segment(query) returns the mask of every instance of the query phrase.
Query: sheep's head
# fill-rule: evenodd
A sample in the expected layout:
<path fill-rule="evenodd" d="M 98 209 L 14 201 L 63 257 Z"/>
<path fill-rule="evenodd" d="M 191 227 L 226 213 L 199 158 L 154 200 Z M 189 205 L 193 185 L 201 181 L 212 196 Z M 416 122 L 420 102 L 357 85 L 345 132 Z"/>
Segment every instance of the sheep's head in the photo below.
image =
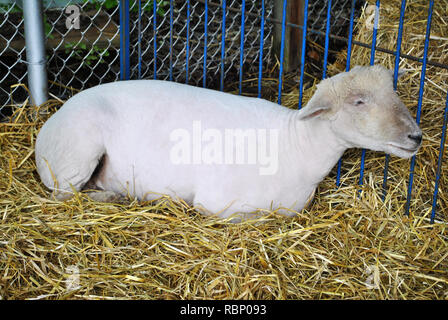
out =
<path fill-rule="evenodd" d="M 346 143 L 348 147 L 357 147 L 390 153 L 403 158 L 408 158 L 416 154 L 421 144 L 422 132 L 404 104 L 393 89 L 393 72 L 379 65 L 367 67 L 356 66 L 351 71 L 342 73 L 322 81 L 318 86 L 316 92 L 307 105 L 300 113 L 300 118 L 304 120 L 311 119 L 318 121 L 329 121 L 332 130 L 335 135 Z"/>

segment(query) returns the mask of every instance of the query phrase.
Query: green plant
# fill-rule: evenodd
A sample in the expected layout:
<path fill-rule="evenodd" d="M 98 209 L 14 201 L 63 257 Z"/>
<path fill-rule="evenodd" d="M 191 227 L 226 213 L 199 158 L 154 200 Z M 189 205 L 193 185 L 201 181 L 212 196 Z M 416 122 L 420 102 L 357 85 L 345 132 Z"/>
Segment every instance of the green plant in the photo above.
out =
<path fill-rule="evenodd" d="M 0 4 L 0 13 L 9 13 L 7 14 L 16 13 L 23 13 L 23 9 L 16 4 L 17 3 L 14 3 L 10 4 Z M 44 30 L 45 34 L 48 38 L 52 39 L 55 37 L 51 34 L 52 28 L 52 24 L 48 22 L 48 18 L 46 14 L 44 14 L 44 20 L 43 18 L 44 26 Z"/>
<path fill-rule="evenodd" d="M 22 10 L 16 3 L 13 3 L 9 4 L 0 4 L 0 13 L 7 13 L 5 12 L 11 13 L 15 13 L 22 12 Z"/>
<path fill-rule="evenodd" d="M 49 21 L 48 23 L 48 18 L 46 14 L 44 14 L 44 30 L 45 34 L 49 39 L 53 39 L 54 37 L 51 33 L 53 28 L 51 23 Z"/>
<path fill-rule="evenodd" d="M 82 42 L 69 42 L 64 45 L 66 55 L 67 54 L 74 53 L 73 57 L 78 60 L 82 60 L 85 65 L 91 66 L 93 62 L 99 61 L 99 63 L 105 63 L 104 57 L 110 56 L 107 48 L 102 49 L 94 44 L 90 49 L 87 48 L 87 44 Z"/>

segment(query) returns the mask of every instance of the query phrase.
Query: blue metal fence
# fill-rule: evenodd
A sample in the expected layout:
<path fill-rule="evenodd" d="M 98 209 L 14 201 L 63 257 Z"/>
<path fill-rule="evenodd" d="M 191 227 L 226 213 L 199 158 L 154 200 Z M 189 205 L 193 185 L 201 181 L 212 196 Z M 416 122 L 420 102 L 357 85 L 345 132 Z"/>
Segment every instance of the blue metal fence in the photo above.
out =
<path fill-rule="evenodd" d="M 353 33 L 354 17 L 354 13 L 356 0 L 352 0 L 350 16 L 349 33 L 347 48 L 347 52 L 346 71 L 349 71 L 350 69 L 351 56 L 353 40 Z M 342 163 L 342 159 L 338 160 L 337 169 L 336 185 L 340 187 L 340 182 Z M 300 63 L 304 64 L 304 60 Z M 303 70 L 301 73 L 303 74 Z M 299 90 L 303 90 L 302 88 Z"/>
<path fill-rule="evenodd" d="M 399 26 L 397 40 L 396 50 L 395 54 L 394 77 L 393 86 L 394 84 L 394 90 L 398 89 L 397 88 L 398 76 L 399 66 L 401 47 L 403 31 L 404 20 L 404 16 L 406 5 L 406 0 L 402 0 L 401 4 L 400 15 Z M 385 157 L 384 171 L 383 176 L 383 184 L 382 188 L 383 190 L 382 199 L 384 202 L 386 195 L 388 170 L 389 166 L 390 156 L 387 154 Z"/>
<path fill-rule="evenodd" d="M 420 80 L 420 85 L 417 110 L 416 121 L 420 125 L 420 120 L 421 112 L 423 97 L 423 92 L 425 83 L 426 67 L 427 66 L 428 50 L 430 34 L 432 16 L 432 12 L 434 3 L 434 0 L 431 0 L 429 4 L 426 32 L 425 38 L 423 59 L 422 70 Z M 410 171 L 409 175 L 408 190 L 405 211 L 405 215 L 409 215 L 410 204 L 412 193 L 412 189 L 414 174 L 416 156 L 413 156 L 411 160 Z M 431 216 L 431 220 L 435 219 Z"/>
<path fill-rule="evenodd" d="M 376 43 L 377 39 L 377 35 L 379 20 L 379 13 L 380 1 L 378 0 L 376 2 L 374 20 L 374 24 L 373 31 L 371 48 L 370 65 L 374 65 L 375 61 Z M 362 185 L 364 180 L 364 171 L 365 163 L 366 149 L 363 149 L 362 151 L 360 169 L 360 173 L 358 185 Z"/>
<path fill-rule="evenodd" d="M 263 56 L 264 40 L 264 36 L 265 16 L 265 0 L 261 0 L 262 2 L 261 20 L 260 29 L 260 42 L 259 57 L 259 61 L 258 82 L 258 96 L 260 99 L 261 95 L 262 84 L 263 66 Z"/>
<path fill-rule="evenodd" d="M 224 89 L 224 85 L 225 65 L 225 47 L 226 27 L 226 0 L 222 0 L 222 24 L 221 51 L 221 60 L 220 81 L 220 90 L 223 91 Z"/>
<path fill-rule="evenodd" d="M 416 57 L 401 53 L 401 46 L 405 16 L 406 0 L 402 0 L 401 5 L 397 42 L 395 51 L 377 47 L 376 42 L 379 19 L 380 0 L 376 0 L 376 6 L 372 39 L 372 43 L 368 44 L 353 40 L 354 13 L 356 0 L 351 0 L 350 23 L 348 38 L 331 34 L 331 14 L 332 0 L 326 0 L 327 12 L 326 33 L 308 28 L 308 0 L 304 0 L 304 16 L 303 25 L 298 25 L 287 21 L 287 6 L 288 0 L 283 0 L 282 9 L 282 18 L 281 22 L 270 19 L 271 23 L 281 23 L 281 33 L 280 62 L 278 84 L 278 103 L 281 104 L 283 79 L 284 74 L 283 65 L 285 44 L 285 33 L 287 28 L 297 28 L 303 31 L 301 47 L 298 108 L 302 108 L 302 102 L 304 83 L 304 69 L 306 62 L 306 42 L 308 33 L 313 33 L 325 36 L 323 71 L 323 79 L 327 74 L 328 55 L 331 38 L 347 42 L 347 51 L 346 70 L 350 70 L 350 62 L 353 45 L 370 48 L 371 52 L 370 64 L 373 65 L 376 51 L 384 52 L 395 56 L 394 77 L 394 89 L 397 89 L 398 70 L 400 58 L 404 58 L 422 63 L 416 121 L 420 123 L 426 68 L 427 64 L 447 69 L 446 65 L 433 61 L 428 61 L 428 47 L 429 43 L 434 0 L 429 0 L 424 52 L 423 57 Z M 129 79 L 130 60 L 129 51 L 129 0 L 120 0 L 120 51 L 121 79 Z M 442 135 L 440 145 L 430 221 L 433 223 L 435 218 L 440 176 L 446 135 L 448 112 L 448 90 L 443 121 Z M 225 51 L 226 29 L 226 17 L 227 5 L 226 0 L 221 0 L 222 17 L 221 24 L 221 36 L 220 49 L 221 53 L 220 90 L 224 90 L 225 73 L 224 71 L 226 55 Z M 264 27 L 267 20 L 265 16 L 265 0 L 261 0 L 262 12 L 260 19 L 260 29 L 258 85 L 258 95 L 260 98 L 262 89 L 263 65 Z M 241 0 L 241 9 L 242 15 L 241 20 L 239 74 L 239 93 L 242 94 L 244 48 L 245 38 L 244 29 L 246 0 Z M 204 27 L 203 86 L 206 87 L 208 30 L 208 0 L 205 0 Z M 186 83 L 189 79 L 190 25 L 190 0 L 187 0 L 186 63 Z M 405 214 L 409 215 L 410 202 L 412 198 L 412 190 L 416 156 L 411 159 L 409 175 Z M 170 64 L 169 79 L 173 81 L 172 72 L 173 10 L 173 0 L 169 0 L 170 28 Z M 385 156 L 383 187 L 383 201 L 386 195 L 389 163 L 389 155 Z M 153 14 L 153 48 L 154 58 L 157 54 L 157 14 Z M 363 185 L 365 154 L 365 150 L 362 150 L 359 185 Z M 341 168 L 342 159 L 338 162 L 336 184 L 340 186 Z M 139 77 L 141 77 L 141 52 L 139 48 Z M 157 78 L 157 68 L 155 58 L 153 76 Z M 157 1 L 153 1 L 153 12 L 157 13 Z M 137 0 L 140 20 L 141 10 L 141 0 Z M 138 41 L 140 46 L 141 39 L 139 35 Z"/>
<path fill-rule="evenodd" d="M 282 19 L 282 28 L 281 37 L 280 58 L 280 63 L 278 93 L 278 104 L 281 104 L 282 92 L 283 84 L 283 68 L 284 54 L 285 44 L 284 46 L 285 41 L 286 25 L 287 0 L 283 0 Z"/>
<path fill-rule="evenodd" d="M 130 39 L 129 18 L 129 0 L 119 2 L 120 8 L 119 13 L 120 11 L 120 80 L 128 80 L 130 75 L 130 44 L 129 37 Z M 138 2 L 141 3 L 141 1 Z"/>

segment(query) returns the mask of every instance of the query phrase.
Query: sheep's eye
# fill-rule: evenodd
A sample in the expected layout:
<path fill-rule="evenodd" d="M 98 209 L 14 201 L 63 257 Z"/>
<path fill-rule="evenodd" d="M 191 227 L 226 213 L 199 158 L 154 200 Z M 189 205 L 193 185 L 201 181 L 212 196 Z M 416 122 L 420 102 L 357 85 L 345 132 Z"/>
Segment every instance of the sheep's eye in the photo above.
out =
<path fill-rule="evenodd" d="M 364 104 L 364 101 L 360 99 L 358 100 L 356 100 L 354 104 L 355 106 L 359 106 Z"/>

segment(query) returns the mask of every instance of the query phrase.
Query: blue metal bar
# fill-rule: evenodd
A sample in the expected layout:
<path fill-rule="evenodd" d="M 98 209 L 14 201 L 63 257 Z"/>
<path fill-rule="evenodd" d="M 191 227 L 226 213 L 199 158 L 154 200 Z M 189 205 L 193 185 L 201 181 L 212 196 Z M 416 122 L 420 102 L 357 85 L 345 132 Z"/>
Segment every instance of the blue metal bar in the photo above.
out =
<path fill-rule="evenodd" d="M 374 24 L 372 39 L 371 50 L 370 65 L 373 66 L 375 61 L 374 62 L 376 50 L 377 35 L 379 20 L 379 14 L 380 4 L 380 0 L 377 0 L 376 3 L 375 9 Z"/>
<path fill-rule="evenodd" d="M 303 94 L 304 74 L 306 51 L 306 40 L 307 34 L 308 12 L 308 0 L 305 0 L 304 7 L 304 23 L 302 31 L 302 38 L 300 68 L 299 92 L 299 98 L 298 107 L 299 111 L 302 107 Z"/>
<path fill-rule="evenodd" d="M 377 0 L 376 3 L 375 10 L 374 25 L 372 37 L 371 52 L 370 61 L 370 65 L 373 66 L 375 61 L 375 57 L 377 37 L 379 18 L 380 0 Z M 361 161 L 360 168 L 360 175 L 358 183 L 359 186 L 363 185 L 364 170 L 365 166 L 366 149 L 362 149 Z"/>
<path fill-rule="evenodd" d="M 331 22 L 330 24 L 331 16 L 331 12 L 332 0 L 328 0 L 327 15 L 326 27 L 325 40 L 324 57 L 323 74 L 322 78 L 325 79 L 326 77 L 328 58 L 329 40 L 330 34 L 330 30 Z"/>
<path fill-rule="evenodd" d="M 204 47 L 203 66 L 203 86 L 205 89 L 206 85 L 207 65 L 207 50 L 208 30 L 208 0 L 205 0 L 205 10 L 204 21 Z"/>
<path fill-rule="evenodd" d="M 153 0 L 153 46 L 154 66 L 153 75 L 154 79 L 157 79 L 157 1 L 155 0 Z"/>
<path fill-rule="evenodd" d="M 190 0 L 187 0 L 187 28 L 186 33 L 187 31 L 186 40 L 186 82 L 188 85 L 189 79 L 189 68 L 190 48 Z"/>
<path fill-rule="evenodd" d="M 225 45 L 226 19 L 226 0 L 222 0 L 222 28 L 221 33 L 222 31 L 221 44 L 221 56 L 220 85 L 220 90 L 223 91 L 224 89 L 225 61 Z"/>
<path fill-rule="evenodd" d="M 129 36 L 130 32 L 129 25 L 129 0 L 120 0 L 119 4 L 120 20 L 120 80 L 128 80 L 130 77 L 130 53 Z"/>
<path fill-rule="evenodd" d="M 258 98 L 261 98 L 262 82 L 263 61 L 264 38 L 265 17 L 265 0 L 262 0 L 261 24 L 260 29 L 260 38 L 259 59 L 259 64 L 258 85 Z"/>
<path fill-rule="evenodd" d="M 354 15 L 356 0 L 352 0 L 351 7 L 350 19 L 349 32 L 348 44 L 347 51 L 346 72 L 350 71 L 351 59 L 352 43 L 353 35 Z M 340 185 L 340 181 L 342 164 L 342 157 L 338 160 L 337 171 L 336 184 L 339 188 Z"/>
<path fill-rule="evenodd" d="M 286 16 L 287 0 L 283 1 L 282 22 L 281 42 L 280 55 L 280 65 L 279 76 L 278 97 L 278 104 L 281 104 L 282 89 L 283 77 L 283 71 L 284 51 L 285 34 L 286 28 Z"/>
<path fill-rule="evenodd" d="M 141 0 L 138 0 L 138 79 L 141 79 L 142 64 L 142 60 L 141 41 Z"/>
<path fill-rule="evenodd" d="M 349 30 L 349 34 L 347 52 L 346 70 L 347 72 L 350 70 L 351 60 L 352 42 L 353 36 L 354 16 L 354 15 L 356 0 L 352 0 L 351 7 L 350 19 Z"/>
<path fill-rule="evenodd" d="M 239 80 L 239 93 L 241 96 L 242 92 L 242 88 L 243 70 L 244 48 L 244 43 L 245 23 L 245 8 L 246 4 L 245 0 L 242 0 L 241 17 L 241 21 L 240 42 L 240 51 Z"/>
<path fill-rule="evenodd" d="M 438 162 L 436 174 L 435 188 L 434 189 L 432 209 L 430 221 L 431 224 L 434 223 L 437 203 L 438 190 L 441 171 L 442 162 L 445 142 L 446 138 L 446 133 L 448 118 L 448 89 L 447 91 L 446 105 L 445 107 L 443 123 L 442 131 L 442 135 L 440 144 Z"/>
<path fill-rule="evenodd" d="M 397 38 L 397 47 L 395 56 L 394 75 L 394 82 L 393 80 L 394 90 L 397 90 L 398 75 L 400 58 L 402 39 L 404 21 L 404 17 L 406 5 L 406 0 L 402 0 L 401 4 L 400 15 L 399 26 Z M 387 190 L 387 184 L 388 170 L 390 158 L 390 154 L 386 154 L 385 159 L 385 163 L 383 175 L 382 194 L 382 200 L 384 201 L 386 196 Z"/>
<path fill-rule="evenodd" d="M 172 81 L 173 81 L 173 61 L 172 57 L 173 53 L 172 51 L 173 45 L 173 0 L 170 0 L 170 24 L 169 41 L 170 45 L 169 50 L 169 80 Z"/>
<path fill-rule="evenodd" d="M 420 122 L 421 111 L 423 95 L 425 80 L 427 59 L 429 43 L 431 26 L 432 15 L 434 0 L 430 0 L 428 12 L 427 26 L 426 31 L 424 47 L 423 62 L 421 75 L 420 82 L 420 88 L 419 92 L 418 105 L 416 119 L 417 124 L 421 123 Z M 405 214 L 409 215 L 411 196 L 412 198 L 412 190 L 415 162 L 416 156 L 413 156 L 411 160 L 408 189 L 405 210 Z"/>

